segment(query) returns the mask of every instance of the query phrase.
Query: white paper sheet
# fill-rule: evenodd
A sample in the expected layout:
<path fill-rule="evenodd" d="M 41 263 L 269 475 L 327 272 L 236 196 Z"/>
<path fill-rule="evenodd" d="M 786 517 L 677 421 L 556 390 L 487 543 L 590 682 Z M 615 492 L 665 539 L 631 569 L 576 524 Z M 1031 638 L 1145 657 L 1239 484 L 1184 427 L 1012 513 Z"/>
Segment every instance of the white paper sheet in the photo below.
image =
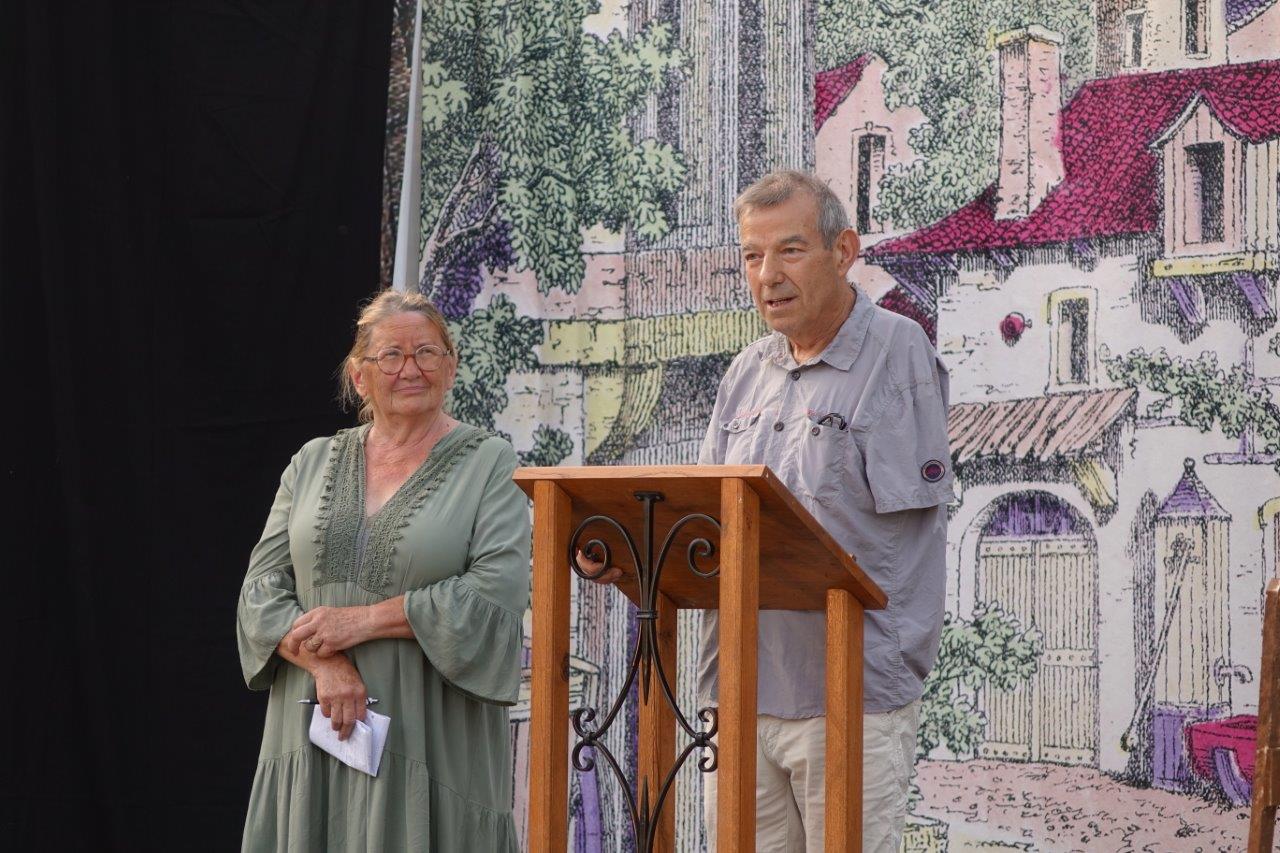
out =
<path fill-rule="evenodd" d="M 330 720 L 322 714 L 320 707 L 315 705 L 309 731 L 310 741 L 352 768 L 376 777 L 385 745 L 391 718 L 366 709 L 366 721 L 356 721 L 351 734 L 346 741 L 339 741 L 338 732 L 333 730 Z"/>

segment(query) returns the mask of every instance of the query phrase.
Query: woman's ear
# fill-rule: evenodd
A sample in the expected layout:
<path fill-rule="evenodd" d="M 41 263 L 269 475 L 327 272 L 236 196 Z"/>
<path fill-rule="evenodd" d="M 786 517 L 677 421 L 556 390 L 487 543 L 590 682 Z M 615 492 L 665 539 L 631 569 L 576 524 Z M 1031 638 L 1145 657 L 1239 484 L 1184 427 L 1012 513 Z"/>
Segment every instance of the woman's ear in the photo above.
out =
<path fill-rule="evenodd" d="M 354 386 L 359 397 L 363 400 L 367 397 L 368 391 L 365 385 L 363 374 L 358 362 L 353 359 L 348 362 L 348 370 Z"/>
<path fill-rule="evenodd" d="M 456 382 L 458 366 L 458 357 L 456 353 L 446 361 L 449 366 L 449 375 L 445 385 L 445 391 L 450 392 L 453 388 Z"/>

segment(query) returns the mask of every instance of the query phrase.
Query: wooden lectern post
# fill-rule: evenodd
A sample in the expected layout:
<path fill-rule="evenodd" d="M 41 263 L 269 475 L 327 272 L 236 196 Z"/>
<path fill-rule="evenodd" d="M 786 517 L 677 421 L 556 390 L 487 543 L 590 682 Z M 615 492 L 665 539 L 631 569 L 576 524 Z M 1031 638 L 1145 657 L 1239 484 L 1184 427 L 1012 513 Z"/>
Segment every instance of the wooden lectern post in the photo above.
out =
<path fill-rule="evenodd" d="M 755 786 L 758 612 L 761 608 L 827 611 L 827 745 L 825 850 L 858 851 L 861 845 L 862 659 L 863 610 L 885 607 L 887 598 L 765 466 L 527 468 L 516 471 L 515 482 L 534 499 L 533 621 L 529 848 L 536 853 L 561 853 L 568 848 L 568 760 L 583 771 L 603 760 L 624 788 L 638 852 L 674 851 L 674 778 L 692 752 L 701 751 L 700 770 L 719 769 L 717 817 L 719 853 L 749 853 L 755 849 Z M 603 549 L 606 563 L 624 571 L 616 585 L 638 606 L 639 642 L 620 693 L 601 708 L 568 709 L 569 601 L 573 555 L 581 548 Z M 676 613 L 678 609 L 719 609 L 719 706 L 687 716 L 675 703 Z M 617 719 L 633 682 L 641 685 L 638 780 L 627 780 L 602 738 Z M 717 550 L 708 533 L 719 533 L 719 566 L 699 565 Z M 684 553 L 686 566 L 667 566 L 671 552 Z M 569 749 L 570 722 L 578 740 Z M 681 731 L 688 743 L 676 746 Z"/>
<path fill-rule="evenodd" d="M 532 677 L 530 714 L 536 743 L 541 746 L 530 755 L 530 778 L 538 783 L 530 785 L 530 825 L 544 828 L 546 832 L 530 833 L 530 850 L 545 853 L 567 850 L 567 809 L 568 783 L 566 759 L 568 752 L 568 686 L 570 574 L 563 562 L 563 543 L 569 539 L 570 501 L 565 491 L 553 481 L 541 481 L 534 485 L 534 501 L 532 605 L 533 615 L 531 662 Z"/>
<path fill-rule="evenodd" d="M 725 479 L 721 491 L 721 579 L 719 601 L 719 775 L 717 810 L 719 851 L 752 851 L 755 847 L 756 728 L 757 716 L 757 631 L 759 600 L 759 498 L 742 479 Z"/>
<path fill-rule="evenodd" d="M 1264 853 L 1273 849 L 1277 808 L 1280 804 L 1280 578 L 1273 578 L 1267 585 L 1264 598 L 1264 606 L 1255 762 L 1248 844 L 1248 853 Z"/>

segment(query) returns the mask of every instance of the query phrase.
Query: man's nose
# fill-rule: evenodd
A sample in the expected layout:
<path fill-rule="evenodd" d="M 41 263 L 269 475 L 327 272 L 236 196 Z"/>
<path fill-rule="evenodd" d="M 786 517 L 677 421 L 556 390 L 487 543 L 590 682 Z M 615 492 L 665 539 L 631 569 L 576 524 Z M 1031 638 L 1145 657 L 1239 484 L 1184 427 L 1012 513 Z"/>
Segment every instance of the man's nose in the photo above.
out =
<path fill-rule="evenodd" d="M 771 253 L 765 253 L 761 263 L 760 276 L 761 283 L 765 285 L 773 285 L 778 283 L 782 280 L 780 259 Z"/>

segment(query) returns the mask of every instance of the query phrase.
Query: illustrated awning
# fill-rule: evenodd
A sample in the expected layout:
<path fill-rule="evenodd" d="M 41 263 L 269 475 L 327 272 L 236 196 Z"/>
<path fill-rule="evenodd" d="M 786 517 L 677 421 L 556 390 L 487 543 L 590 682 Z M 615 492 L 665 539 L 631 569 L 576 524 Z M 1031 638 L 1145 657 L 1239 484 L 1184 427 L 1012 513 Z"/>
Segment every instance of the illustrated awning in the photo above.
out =
<path fill-rule="evenodd" d="M 1138 392 L 1132 388 L 1067 392 L 1017 400 L 954 404 L 949 409 L 949 435 L 953 460 L 959 465 L 978 457 L 1002 457 L 1048 461 L 1054 457 L 1077 459 L 1098 451 L 1100 439 L 1117 420 L 1132 413 Z"/>

